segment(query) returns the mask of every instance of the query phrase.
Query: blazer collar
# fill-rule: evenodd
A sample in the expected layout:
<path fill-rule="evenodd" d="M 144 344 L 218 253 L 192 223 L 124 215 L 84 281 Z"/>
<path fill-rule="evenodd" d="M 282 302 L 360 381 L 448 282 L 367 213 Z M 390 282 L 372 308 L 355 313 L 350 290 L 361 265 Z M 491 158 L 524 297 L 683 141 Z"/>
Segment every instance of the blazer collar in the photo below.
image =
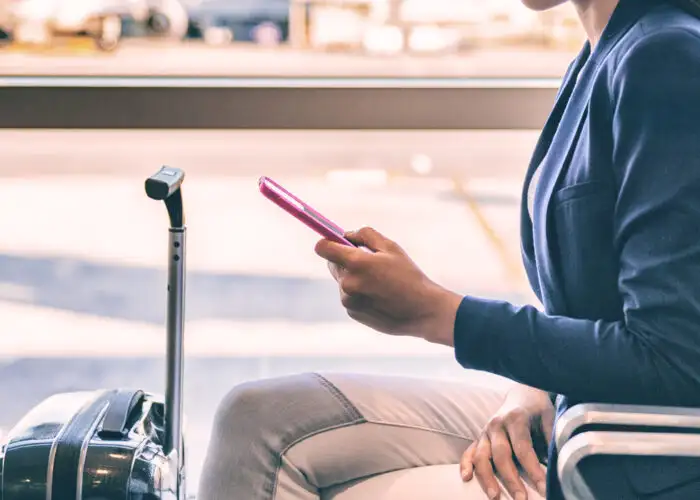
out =
<path fill-rule="evenodd" d="M 603 32 L 600 40 L 596 46 L 592 54 L 592 59 L 596 65 L 603 61 L 613 47 L 618 43 L 620 39 L 641 17 L 654 8 L 662 6 L 665 0 L 620 0 Z"/>

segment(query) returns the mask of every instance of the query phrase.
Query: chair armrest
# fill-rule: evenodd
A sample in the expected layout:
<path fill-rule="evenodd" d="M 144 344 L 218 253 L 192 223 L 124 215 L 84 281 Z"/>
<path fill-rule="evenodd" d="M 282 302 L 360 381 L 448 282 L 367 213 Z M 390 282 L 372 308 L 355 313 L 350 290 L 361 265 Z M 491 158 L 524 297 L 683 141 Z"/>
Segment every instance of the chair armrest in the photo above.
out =
<path fill-rule="evenodd" d="M 591 403 L 576 405 L 569 409 L 558 419 L 555 431 L 555 442 L 557 450 L 561 451 L 566 443 L 578 434 L 587 430 L 624 431 L 646 430 L 648 432 L 654 431 L 673 434 L 675 430 L 697 430 L 700 434 L 700 408 L 667 407 L 653 406 L 606 404 L 595 404 Z M 623 435 L 632 435 L 630 431 Z"/>
<path fill-rule="evenodd" d="M 594 496 L 579 471 L 578 465 L 583 459 L 595 455 L 634 456 L 663 456 L 686 457 L 700 457 L 700 435 L 683 433 L 615 432 L 613 431 L 588 431 L 574 436 L 563 444 L 559 454 L 557 470 L 563 494 L 566 500 L 595 500 Z"/>

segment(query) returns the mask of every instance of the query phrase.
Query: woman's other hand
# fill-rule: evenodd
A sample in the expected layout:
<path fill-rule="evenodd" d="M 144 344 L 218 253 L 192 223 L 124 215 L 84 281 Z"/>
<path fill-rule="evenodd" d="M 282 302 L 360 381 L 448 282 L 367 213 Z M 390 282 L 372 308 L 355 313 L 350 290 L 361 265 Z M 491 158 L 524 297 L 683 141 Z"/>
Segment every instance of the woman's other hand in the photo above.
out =
<path fill-rule="evenodd" d="M 363 228 L 358 231 L 346 233 L 346 238 L 359 247 L 368 249 L 350 247 L 322 239 L 316 246 L 316 253 L 328 261 L 331 272 L 340 289 L 341 302 L 351 318 L 378 331 L 394 335 L 409 335 L 422 337 L 430 341 L 453 346 L 453 333 L 456 313 L 462 298 L 431 281 L 408 256 L 400 246 L 371 228 Z"/>
<path fill-rule="evenodd" d="M 490 420 L 479 439 L 473 442 L 464 454 L 461 463 L 461 473 L 464 481 L 470 481 L 475 476 L 489 499 L 500 498 L 500 487 L 496 477 L 500 479 L 508 492 L 515 500 L 527 500 L 527 491 L 520 475 L 518 464 L 525 476 L 543 497 L 546 493 L 546 473 L 540 462 L 535 445 L 548 446 L 553 426 L 555 411 L 548 393 L 530 387 L 519 385 L 509 391 L 504 403 Z M 537 444 L 537 440 L 544 441 Z"/>

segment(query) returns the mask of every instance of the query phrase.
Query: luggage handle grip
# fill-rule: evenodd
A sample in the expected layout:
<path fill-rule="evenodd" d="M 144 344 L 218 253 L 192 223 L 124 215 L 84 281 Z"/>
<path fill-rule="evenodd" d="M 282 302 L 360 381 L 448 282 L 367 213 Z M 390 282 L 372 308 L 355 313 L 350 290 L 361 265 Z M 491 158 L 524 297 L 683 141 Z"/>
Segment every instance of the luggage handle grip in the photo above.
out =
<path fill-rule="evenodd" d="M 184 173 L 182 170 L 163 166 L 158 172 L 147 179 L 145 183 L 146 192 L 149 197 L 155 200 L 164 200 L 170 197 L 174 192 L 178 190 L 184 179 Z"/>
<path fill-rule="evenodd" d="M 164 201 L 168 212 L 170 223 L 168 246 L 168 269 L 166 335 L 167 340 L 166 359 L 165 430 L 164 454 L 169 455 L 175 450 L 175 465 L 179 470 L 182 451 L 182 427 L 184 344 L 185 257 L 186 229 L 181 186 L 185 176 L 184 170 L 163 166 L 158 172 L 147 179 L 145 183 L 146 194 L 152 199 Z"/>
<path fill-rule="evenodd" d="M 180 169 L 163 166 L 160 170 L 145 181 L 145 190 L 148 197 L 152 199 L 164 201 L 169 215 L 171 228 L 181 228 L 185 225 L 181 188 L 182 183 L 186 174 Z"/>
<path fill-rule="evenodd" d="M 98 434 L 101 438 L 108 439 L 125 437 L 129 430 L 128 426 L 129 418 L 138 404 L 142 402 L 145 397 L 145 393 L 140 390 L 119 390 L 111 399 L 109 407 L 103 421 L 102 426 Z"/>

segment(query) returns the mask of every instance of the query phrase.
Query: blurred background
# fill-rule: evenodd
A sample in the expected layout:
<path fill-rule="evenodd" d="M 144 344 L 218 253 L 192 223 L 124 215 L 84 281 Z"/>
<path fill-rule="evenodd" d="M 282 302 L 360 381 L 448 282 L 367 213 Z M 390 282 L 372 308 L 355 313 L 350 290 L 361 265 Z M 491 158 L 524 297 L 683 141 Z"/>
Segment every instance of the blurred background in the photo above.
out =
<path fill-rule="evenodd" d="M 247 380 L 312 370 L 352 371 L 453 378 L 478 375 L 462 371 L 448 350 L 409 339 L 387 339 L 349 321 L 338 302 L 338 294 L 324 264 L 312 254 L 316 236 L 257 194 L 257 176 L 270 175 L 346 229 L 371 225 L 403 245 L 432 278 L 460 292 L 523 303 L 535 301 L 525 282 L 519 255 L 519 200 L 522 178 L 538 134 L 537 127 L 472 127 L 464 130 L 409 126 L 389 130 L 255 129 L 200 128 L 169 130 L 137 126 L 147 111 L 125 107 L 119 116 L 133 117 L 134 127 L 61 127 L 25 126 L 0 128 L 0 316 L 4 325 L 0 341 L 0 433 L 5 432 L 32 406 L 53 392 L 121 385 L 163 391 L 166 223 L 165 212 L 143 195 L 143 180 L 165 163 L 187 170 L 184 192 L 189 227 L 186 404 L 191 489 L 195 490 L 216 404 L 233 385 Z M 0 88 L 56 86 L 113 86 L 130 93 L 138 86 L 202 85 L 244 86 L 267 79 L 280 89 L 311 85 L 376 86 L 389 79 L 394 87 L 431 86 L 528 88 L 547 80 L 552 90 L 585 39 L 569 6 L 536 15 L 513 0 L 0 0 Z M 101 108 L 83 110 L 79 94 L 67 102 L 13 103 L 14 116 L 3 121 L 22 120 L 24 108 L 53 118 L 56 112 L 105 113 Z M 422 92 L 414 105 L 430 111 L 431 92 Z M 316 113 L 313 94 L 299 113 Z M 263 105 L 254 112 L 273 115 L 284 111 Z M 0 93 L 0 109 L 10 109 L 9 93 Z M 501 112 L 524 113 L 528 103 Z M 195 118 L 199 111 L 188 108 L 185 118 Z M 333 104 L 342 115 L 344 102 Z"/>
<path fill-rule="evenodd" d="M 584 38 L 569 4 L 545 13 L 532 13 L 515 0 L 295 0 L 0 0 L 0 38 L 3 44 L 0 71 L 9 74 L 165 75 L 368 76 L 434 77 L 447 76 L 557 76 Z"/>

